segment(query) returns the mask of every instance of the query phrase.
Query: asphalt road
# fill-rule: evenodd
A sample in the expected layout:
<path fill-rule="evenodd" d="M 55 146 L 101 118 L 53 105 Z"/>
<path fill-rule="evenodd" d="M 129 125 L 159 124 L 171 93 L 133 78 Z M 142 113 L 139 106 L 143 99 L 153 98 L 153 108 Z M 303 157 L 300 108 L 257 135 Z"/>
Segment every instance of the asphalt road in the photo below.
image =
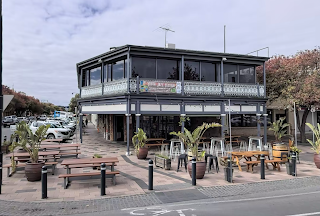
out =
<path fill-rule="evenodd" d="M 318 187 L 312 187 L 293 190 L 287 190 L 251 195 L 219 199 L 212 199 L 200 200 L 192 202 L 188 202 L 172 203 L 163 205 L 132 209 L 123 209 L 119 211 L 102 212 L 86 214 L 78 214 L 78 216 L 95 216 L 99 215 L 118 216 L 140 215 L 151 216 L 158 216 L 162 215 L 167 216 L 210 216 L 214 215 L 221 216 L 228 216 L 232 215 L 241 216 L 303 216 L 316 215 L 320 216 L 320 207 L 319 203 L 320 195 L 320 186 Z"/>

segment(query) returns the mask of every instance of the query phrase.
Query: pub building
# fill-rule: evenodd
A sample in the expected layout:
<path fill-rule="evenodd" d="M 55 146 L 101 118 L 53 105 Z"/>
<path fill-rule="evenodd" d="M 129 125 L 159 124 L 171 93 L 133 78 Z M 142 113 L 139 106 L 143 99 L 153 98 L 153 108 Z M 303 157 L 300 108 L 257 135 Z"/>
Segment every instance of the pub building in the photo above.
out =
<path fill-rule="evenodd" d="M 169 140 L 173 137 L 168 133 L 174 131 L 182 131 L 186 128 L 192 130 L 204 122 L 214 122 L 221 123 L 223 127 L 209 129 L 204 136 L 209 137 L 222 137 L 228 132 L 230 123 L 239 127 L 249 124 L 255 128 L 251 135 L 264 137 L 264 143 L 266 143 L 267 126 L 261 130 L 261 126 L 266 125 L 268 116 L 266 108 L 266 85 L 265 62 L 270 58 L 248 55 L 189 50 L 129 45 L 111 48 L 110 51 L 83 61 L 76 64 L 77 70 L 78 86 L 80 90 L 80 97 L 78 104 L 81 125 L 83 114 L 90 114 L 93 122 L 99 131 L 103 132 L 105 139 L 113 141 L 123 141 L 127 143 L 127 154 L 132 136 L 138 128 L 142 128 L 146 133 L 148 138 L 164 138 Z M 263 69 L 263 82 L 257 83 L 256 68 L 261 65 Z M 181 122 L 181 116 L 188 120 Z M 80 136 L 82 143 L 82 130 Z"/>

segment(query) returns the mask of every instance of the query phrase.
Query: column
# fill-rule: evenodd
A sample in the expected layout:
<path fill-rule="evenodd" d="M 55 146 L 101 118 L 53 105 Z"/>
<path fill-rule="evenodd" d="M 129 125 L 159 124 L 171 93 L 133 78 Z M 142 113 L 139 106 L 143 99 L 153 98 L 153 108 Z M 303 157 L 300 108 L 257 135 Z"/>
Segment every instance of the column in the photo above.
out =
<path fill-rule="evenodd" d="M 129 156 L 130 154 L 130 130 L 129 132 L 130 128 L 130 114 L 131 116 L 130 112 L 131 106 L 129 98 L 127 100 L 127 106 L 126 121 L 126 131 L 127 141 L 126 139 L 127 145 L 127 150 L 126 155 Z"/>
<path fill-rule="evenodd" d="M 264 115 L 263 113 L 264 121 L 264 143 L 266 146 L 267 142 L 267 118 L 268 114 L 267 113 L 266 104 L 264 104 Z"/>
<path fill-rule="evenodd" d="M 137 101 L 136 106 L 136 116 L 135 114 L 136 118 L 136 132 L 138 132 L 138 128 L 140 128 L 140 115 L 141 117 L 140 110 L 140 103 L 141 102 Z"/>
<path fill-rule="evenodd" d="M 257 106 L 257 111 L 256 115 L 257 119 L 257 136 L 260 137 L 261 136 L 260 132 L 261 134 L 261 130 L 260 117 L 261 116 L 260 109 L 260 103 L 258 103 Z"/>
<path fill-rule="evenodd" d="M 180 117 L 186 118 L 184 117 L 186 117 L 185 110 L 184 102 L 182 102 L 181 107 L 181 113 Z M 185 120 L 181 122 L 181 132 L 183 133 L 184 132 L 185 124 Z"/>
<path fill-rule="evenodd" d="M 181 94 L 184 95 L 184 56 L 182 56 L 181 59 L 181 71 L 180 75 L 181 73 L 181 79 L 180 77 L 181 83 Z"/>
<path fill-rule="evenodd" d="M 225 106 L 224 102 L 222 102 L 221 105 L 221 126 L 222 124 L 221 129 L 221 137 L 224 137 L 224 133 L 226 121 Z"/>
<path fill-rule="evenodd" d="M 82 113 L 78 114 L 80 115 L 79 125 L 80 129 L 80 143 L 82 143 L 82 138 L 83 126 L 82 122 L 83 124 L 83 114 Z"/>

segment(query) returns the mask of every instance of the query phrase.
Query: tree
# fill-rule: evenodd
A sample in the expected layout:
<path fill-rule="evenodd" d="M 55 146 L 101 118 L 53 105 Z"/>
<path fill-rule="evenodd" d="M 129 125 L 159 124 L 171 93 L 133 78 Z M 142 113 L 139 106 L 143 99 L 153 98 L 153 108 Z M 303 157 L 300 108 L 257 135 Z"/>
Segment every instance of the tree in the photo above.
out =
<path fill-rule="evenodd" d="M 295 102 L 296 104 L 296 109 L 297 125 L 300 132 L 300 136 L 301 142 L 306 142 L 305 130 L 306 120 L 312 106 L 320 106 L 320 47 L 312 50 L 299 51 L 296 55 L 287 57 L 283 56 L 276 56 L 270 59 L 266 64 L 266 82 L 267 96 L 271 102 L 276 99 L 280 99 L 283 104 L 283 108 L 292 107 Z M 257 69 L 259 79 L 262 80 L 262 66 Z M 299 110 L 304 110 L 300 121 Z"/>
<path fill-rule="evenodd" d="M 75 94 L 75 96 L 71 98 L 69 105 L 69 112 L 71 112 L 75 113 L 75 107 L 77 107 L 77 101 L 80 97 L 80 96 L 79 94 Z"/>

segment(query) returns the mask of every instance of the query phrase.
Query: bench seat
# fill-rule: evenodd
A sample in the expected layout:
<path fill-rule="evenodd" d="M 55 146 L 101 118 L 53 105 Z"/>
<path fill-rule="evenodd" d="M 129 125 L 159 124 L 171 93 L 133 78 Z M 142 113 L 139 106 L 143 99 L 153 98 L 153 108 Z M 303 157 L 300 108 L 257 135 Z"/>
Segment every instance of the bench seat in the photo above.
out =
<path fill-rule="evenodd" d="M 80 168 L 95 167 L 99 167 L 102 165 L 100 164 L 80 164 L 78 165 L 70 165 L 67 167 L 72 168 Z M 106 166 L 112 166 L 112 163 L 106 163 Z M 117 164 L 114 164 L 114 166 L 117 166 Z M 63 167 L 66 168 L 66 167 L 67 166 Z"/>
<path fill-rule="evenodd" d="M 57 177 L 60 178 L 64 178 L 64 189 L 67 189 L 69 178 L 75 177 L 90 176 L 97 176 L 101 175 L 101 172 L 90 172 L 88 173 L 81 173 L 65 174 L 61 174 Z M 114 186 L 116 184 L 115 177 L 118 173 L 119 174 L 121 173 L 118 171 L 106 171 L 106 176 L 108 175 L 112 175 L 113 181 Z"/>
<path fill-rule="evenodd" d="M 61 152 L 60 151 L 59 156 L 72 155 L 76 155 L 76 159 L 80 153 L 81 155 L 81 152 L 79 151 L 75 152 Z"/>
<path fill-rule="evenodd" d="M 53 176 L 55 171 L 56 165 L 59 163 L 57 162 L 51 161 L 53 162 L 45 162 L 45 165 L 47 165 L 51 166 L 52 170 L 52 174 Z M 11 170 L 12 166 L 11 164 L 7 164 L 3 166 L 3 168 L 7 168 L 7 177 L 13 176 L 11 175 L 14 173 L 10 173 L 10 168 Z M 26 165 L 26 163 L 18 163 L 20 164 L 16 164 L 17 169 L 19 167 L 25 167 Z"/>

